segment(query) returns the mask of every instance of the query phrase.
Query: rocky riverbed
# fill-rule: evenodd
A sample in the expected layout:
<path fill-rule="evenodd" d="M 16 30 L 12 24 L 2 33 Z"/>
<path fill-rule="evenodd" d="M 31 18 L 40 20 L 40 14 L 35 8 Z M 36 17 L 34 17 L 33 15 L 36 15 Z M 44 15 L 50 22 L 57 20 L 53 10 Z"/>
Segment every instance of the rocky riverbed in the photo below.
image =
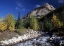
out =
<path fill-rule="evenodd" d="M 35 38 L 24 42 L 18 43 L 20 44 L 10 45 L 13 46 L 52 46 L 48 41 L 48 39 L 51 37 L 47 36 L 41 36 L 37 38 Z"/>
<path fill-rule="evenodd" d="M 57 37 L 54 33 L 51 38 L 51 35 L 49 33 L 41 32 L 42 31 L 38 32 L 40 31 L 35 31 L 31 30 L 31 31 L 28 32 L 30 33 L 27 33 L 21 36 L 18 35 L 17 37 L 14 37 L 10 39 L 5 39 L 7 40 L 0 41 L 0 46 L 8 46 L 6 45 L 11 46 L 56 46 L 56 45 L 60 46 L 64 45 L 64 38 L 58 36 Z"/>
<path fill-rule="evenodd" d="M 57 36 L 53 34 L 51 38 L 50 35 L 46 33 L 42 32 L 41 31 L 42 35 L 36 38 L 31 39 L 17 44 L 11 45 L 12 46 L 64 46 L 64 37 Z"/>
<path fill-rule="evenodd" d="M 30 33 L 27 33 L 21 36 L 15 37 L 11 38 L 13 39 L 8 39 L 1 41 L 0 40 L 0 44 L 1 46 L 4 45 L 9 45 L 19 43 L 21 40 L 21 42 L 29 39 L 37 37 L 41 35 L 42 34 L 37 31 L 35 31 L 31 30 L 31 31 L 28 32 Z"/>

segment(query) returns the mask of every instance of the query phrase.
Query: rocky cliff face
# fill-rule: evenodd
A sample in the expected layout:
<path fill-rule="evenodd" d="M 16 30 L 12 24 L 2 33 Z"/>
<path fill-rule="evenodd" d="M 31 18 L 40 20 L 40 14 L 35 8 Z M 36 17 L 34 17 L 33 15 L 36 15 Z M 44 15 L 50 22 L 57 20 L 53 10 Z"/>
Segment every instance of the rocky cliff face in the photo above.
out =
<path fill-rule="evenodd" d="M 36 8 L 23 17 L 24 18 L 31 17 L 32 16 L 36 16 L 36 17 L 40 16 L 45 15 L 54 10 L 56 9 L 51 5 L 50 5 L 47 3 L 45 4 L 44 5 L 37 8 Z"/>

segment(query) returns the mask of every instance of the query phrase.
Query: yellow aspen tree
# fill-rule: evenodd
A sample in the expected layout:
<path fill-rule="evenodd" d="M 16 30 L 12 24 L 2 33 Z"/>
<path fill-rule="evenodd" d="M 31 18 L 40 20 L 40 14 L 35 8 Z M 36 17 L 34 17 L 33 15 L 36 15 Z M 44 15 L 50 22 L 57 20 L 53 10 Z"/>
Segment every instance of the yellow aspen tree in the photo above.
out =
<path fill-rule="evenodd" d="M 62 25 L 60 21 L 57 17 L 57 16 L 53 14 L 53 15 L 51 20 L 55 28 L 60 28 Z"/>
<path fill-rule="evenodd" d="M 7 25 L 6 22 L 0 22 L 0 29 L 2 32 L 7 29 Z"/>
<path fill-rule="evenodd" d="M 34 17 L 33 16 L 30 20 L 30 27 L 34 30 L 38 30 L 39 28 L 38 22 L 36 18 Z"/>
<path fill-rule="evenodd" d="M 7 29 L 12 30 L 16 29 L 15 28 L 15 24 L 14 15 L 8 14 L 5 21 L 7 22 Z"/>

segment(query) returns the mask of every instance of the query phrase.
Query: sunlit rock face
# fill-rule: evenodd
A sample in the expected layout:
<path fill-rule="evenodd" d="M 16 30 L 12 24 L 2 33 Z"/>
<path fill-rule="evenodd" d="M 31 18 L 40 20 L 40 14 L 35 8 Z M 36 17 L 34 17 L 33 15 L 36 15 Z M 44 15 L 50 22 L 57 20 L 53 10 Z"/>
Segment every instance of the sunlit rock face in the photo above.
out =
<path fill-rule="evenodd" d="M 38 17 L 44 15 L 45 15 L 54 10 L 56 9 L 51 5 L 50 5 L 47 3 L 45 4 L 44 5 L 37 8 L 36 8 L 27 14 L 23 17 L 24 19 L 29 17 L 34 16 Z"/>

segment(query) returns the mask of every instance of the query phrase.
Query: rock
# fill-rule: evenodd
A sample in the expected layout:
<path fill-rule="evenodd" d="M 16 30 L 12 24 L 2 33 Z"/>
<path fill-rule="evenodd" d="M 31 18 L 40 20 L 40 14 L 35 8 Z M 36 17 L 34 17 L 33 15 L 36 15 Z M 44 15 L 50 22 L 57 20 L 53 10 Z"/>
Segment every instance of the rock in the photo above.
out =
<path fill-rule="evenodd" d="M 61 40 L 60 42 L 60 46 L 64 45 L 64 40 Z"/>
<path fill-rule="evenodd" d="M 32 16 L 36 16 L 37 18 L 41 18 L 39 17 L 45 15 L 54 10 L 56 9 L 51 5 L 50 5 L 47 3 L 42 6 L 38 7 L 31 11 L 22 18 L 25 19 Z"/>
<path fill-rule="evenodd" d="M 6 45 L 19 43 L 21 40 L 21 43 L 24 39 L 24 41 L 32 38 L 37 37 L 42 34 L 39 34 L 35 31 L 31 30 L 33 31 L 28 31 L 30 32 L 21 36 L 15 37 L 14 37 L 11 39 L 6 40 L 4 41 L 0 41 L 1 45 Z"/>
<path fill-rule="evenodd" d="M 0 31 L 0 36 L 2 34 Z"/>

